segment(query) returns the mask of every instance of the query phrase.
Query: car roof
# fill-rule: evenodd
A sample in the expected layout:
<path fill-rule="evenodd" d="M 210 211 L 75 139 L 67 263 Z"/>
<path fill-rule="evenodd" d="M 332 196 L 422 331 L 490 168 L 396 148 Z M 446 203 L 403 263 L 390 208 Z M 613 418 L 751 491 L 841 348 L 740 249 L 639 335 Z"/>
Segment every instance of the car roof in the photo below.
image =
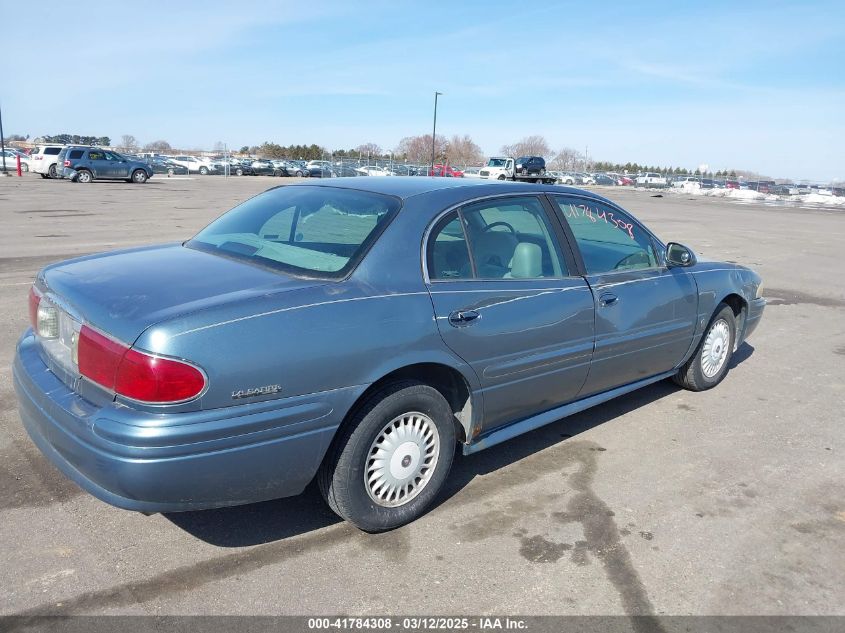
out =
<path fill-rule="evenodd" d="M 364 176 L 338 179 L 328 179 L 317 182 L 310 181 L 283 186 L 321 186 L 354 189 L 394 196 L 403 199 L 438 191 L 465 189 L 471 190 L 471 196 L 482 196 L 501 193 L 536 192 L 573 193 L 589 196 L 596 199 L 605 199 L 593 193 L 572 187 L 516 182 L 456 178 L 403 176 L 378 178 Z"/>

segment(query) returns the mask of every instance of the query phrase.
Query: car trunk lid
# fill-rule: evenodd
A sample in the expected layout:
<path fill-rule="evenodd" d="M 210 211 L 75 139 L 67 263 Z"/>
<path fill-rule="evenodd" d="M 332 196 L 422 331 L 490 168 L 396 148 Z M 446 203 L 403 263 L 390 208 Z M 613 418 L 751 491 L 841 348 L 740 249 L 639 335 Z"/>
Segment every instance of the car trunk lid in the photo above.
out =
<path fill-rule="evenodd" d="M 49 266 L 38 276 L 48 296 L 54 296 L 60 305 L 67 305 L 70 311 L 90 325 L 127 344 L 132 344 L 143 331 L 152 325 L 182 315 L 229 302 L 267 294 L 295 290 L 324 283 L 319 280 L 300 279 L 277 272 L 185 247 L 177 243 L 89 256 Z"/>

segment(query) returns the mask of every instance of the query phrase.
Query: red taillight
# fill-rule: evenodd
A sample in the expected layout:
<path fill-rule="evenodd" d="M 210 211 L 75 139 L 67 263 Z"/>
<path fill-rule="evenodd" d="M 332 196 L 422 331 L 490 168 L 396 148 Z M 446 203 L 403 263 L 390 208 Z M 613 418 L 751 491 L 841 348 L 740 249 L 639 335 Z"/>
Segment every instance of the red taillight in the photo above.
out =
<path fill-rule="evenodd" d="M 109 390 L 127 398 L 150 403 L 171 403 L 189 400 L 199 395 L 205 387 L 206 382 L 204 374 L 197 368 L 182 361 L 154 356 L 129 348 L 106 337 L 87 326 L 83 326 L 80 331 L 78 356 L 79 370 L 81 374 Z"/>
<path fill-rule="evenodd" d="M 32 286 L 30 289 L 28 300 L 29 315 L 30 323 L 34 331 L 37 331 L 37 313 L 41 297 L 40 293 Z"/>
<path fill-rule="evenodd" d="M 64 166 L 66 167 L 70 167 L 71 165 L 71 164 L 70 160 L 65 160 L 64 162 Z"/>
<path fill-rule="evenodd" d="M 119 366 L 124 354 L 128 351 L 127 347 L 108 338 L 87 326 L 83 325 L 79 333 L 78 350 L 78 363 L 80 374 L 111 391 L 115 389 L 115 377 Z"/>
<path fill-rule="evenodd" d="M 176 360 L 152 356 L 130 349 L 125 354 L 118 370 L 115 382 L 115 391 L 122 395 L 139 401 L 160 403 L 185 401 L 198 396 L 205 387 L 205 377 L 196 367 Z"/>

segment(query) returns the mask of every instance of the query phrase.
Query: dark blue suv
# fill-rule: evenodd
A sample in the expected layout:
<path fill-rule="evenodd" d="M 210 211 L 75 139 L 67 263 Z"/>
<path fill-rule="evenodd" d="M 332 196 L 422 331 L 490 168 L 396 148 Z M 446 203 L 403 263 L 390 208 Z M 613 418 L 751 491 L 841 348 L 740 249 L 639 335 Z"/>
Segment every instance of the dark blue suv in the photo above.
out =
<path fill-rule="evenodd" d="M 68 146 L 59 153 L 57 161 L 57 171 L 60 178 L 66 178 L 76 182 L 88 183 L 96 179 L 124 180 L 141 184 L 153 176 L 153 170 L 147 163 L 130 159 L 115 152 L 97 147 L 75 146 Z"/>

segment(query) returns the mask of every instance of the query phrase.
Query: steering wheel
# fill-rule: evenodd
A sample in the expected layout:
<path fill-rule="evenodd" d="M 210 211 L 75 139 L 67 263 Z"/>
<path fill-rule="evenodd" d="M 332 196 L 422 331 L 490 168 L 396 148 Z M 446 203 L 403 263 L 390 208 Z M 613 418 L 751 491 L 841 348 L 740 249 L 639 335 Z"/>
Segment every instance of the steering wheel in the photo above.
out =
<path fill-rule="evenodd" d="M 651 263 L 648 254 L 644 251 L 638 251 L 621 259 L 613 268 L 617 269 L 629 266 L 646 265 L 647 267 Z"/>
<path fill-rule="evenodd" d="M 485 226 L 483 230 L 485 232 L 490 230 L 494 227 L 499 226 L 503 226 L 507 228 L 515 237 L 516 235 L 516 231 L 512 225 L 504 221 L 497 221 L 492 223 Z"/>

